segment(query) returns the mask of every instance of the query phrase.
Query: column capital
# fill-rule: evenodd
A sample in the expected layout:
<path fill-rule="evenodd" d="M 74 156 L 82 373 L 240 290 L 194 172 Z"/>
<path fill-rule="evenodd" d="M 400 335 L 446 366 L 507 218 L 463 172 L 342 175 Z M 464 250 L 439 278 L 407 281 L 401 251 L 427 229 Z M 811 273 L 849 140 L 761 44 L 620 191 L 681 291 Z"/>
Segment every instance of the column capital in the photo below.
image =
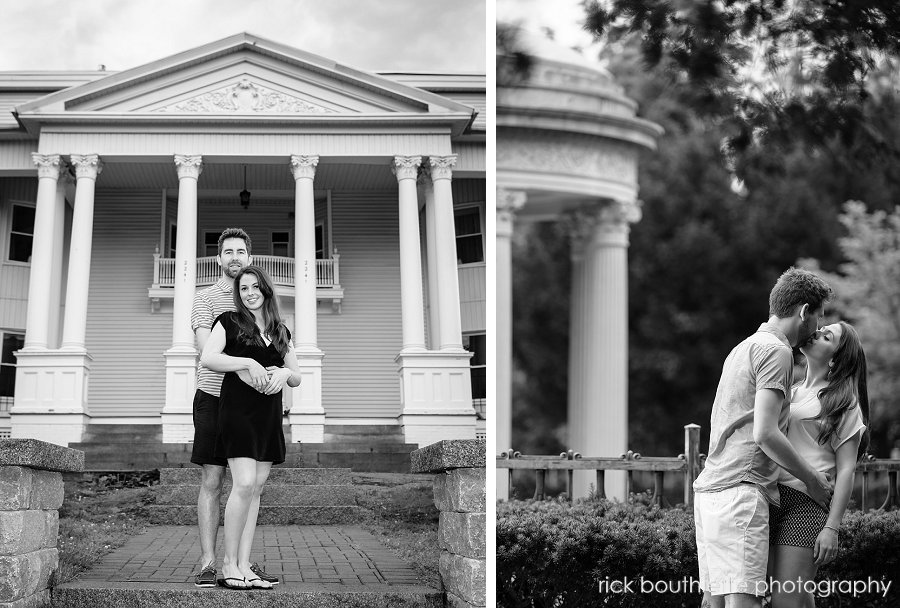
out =
<path fill-rule="evenodd" d="M 291 170 L 295 181 L 303 178 L 314 179 L 316 170 L 319 160 L 319 155 L 292 155 L 290 160 Z"/>
<path fill-rule="evenodd" d="M 65 163 L 59 154 L 46 154 L 32 153 L 32 161 L 37 167 L 39 178 L 45 178 L 58 179 L 61 173 L 65 167 Z"/>
<path fill-rule="evenodd" d="M 70 156 L 71 164 L 75 167 L 76 179 L 86 178 L 96 180 L 102 169 L 102 163 L 98 154 L 72 154 Z"/>
<path fill-rule="evenodd" d="M 394 156 L 392 164 L 392 170 L 398 180 L 411 179 L 416 180 L 418 176 L 418 170 L 422 163 L 422 156 Z"/>
<path fill-rule="evenodd" d="M 497 236 L 510 237 L 513 231 L 513 222 L 515 214 L 519 209 L 523 207 L 527 199 L 526 193 L 522 191 L 515 191 L 502 188 L 498 188 L 496 200 L 496 232 Z"/>
<path fill-rule="evenodd" d="M 427 165 L 429 169 L 430 176 L 432 180 L 445 179 L 451 179 L 452 175 L 452 169 L 455 165 L 457 160 L 457 154 L 445 156 L 429 156 Z"/>
<path fill-rule="evenodd" d="M 581 257 L 585 249 L 591 246 L 611 246 L 628 247 L 629 241 L 630 224 L 640 221 L 642 214 L 640 201 L 605 200 L 600 204 L 585 205 L 567 212 L 562 220 L 573 239 L 572 249 L 575 260 Z"/>
<path fill-rule="evenodd" d="M 179 179 L 188 178 L 198 179 L 202 171 L 202 155 L 190 155 L 174 154 L 174 161 Z"/>

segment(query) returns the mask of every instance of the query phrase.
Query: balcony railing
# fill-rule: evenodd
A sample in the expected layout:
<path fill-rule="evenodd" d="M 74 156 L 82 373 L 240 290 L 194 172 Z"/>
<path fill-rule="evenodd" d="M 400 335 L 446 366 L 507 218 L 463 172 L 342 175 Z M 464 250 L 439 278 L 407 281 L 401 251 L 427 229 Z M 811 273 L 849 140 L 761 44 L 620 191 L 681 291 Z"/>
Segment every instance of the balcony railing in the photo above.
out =
<path fill-rule="evenodd" d="M 335 251 L 330 259 L 317 259 L 315 264 L 317 293 L 317 299 L 331 300 L 335 311 L 339 313 L 343 292 L 340 282 L 339 263 L 341 255 Z M 295 258 L 289 257 L 266 255 L 252 255 L 253 264 L 264 269 L 270 276 L 279 295 L 292 295 L 294 286 Z M 153 254 L 153 281 L 149 291 L 151 303 L 151 311 L 159 311 L 161 299 L 171 298 L 174 292 L 175 278 L 175 258 L 163 258 L 158 252 Z M 222 271 L 216 260 L 216 256 L 197 257 L 196 266 L 196 287 L 212 286 L 222 275 Z"/>
<path fill-rule="evenodd" d="M 267 255 L 254 255 L 252 259 L 254 264 L 264 269 L 269 275 L 276 286 L 294 286 L 295 258 Z M 316 268 L 317 288 L 340 287 L 339 272 L 339 264 L 340 254 L 334 253 L 332 259 L 316 259 Z M 175 258 L 162 258 L 159 253 L 154 253 L 153 288 L 173 288 L 175 283 Z M 215 256 L 197 257 L 196 286 L 206 286 L 215 283 L 223 274 Z"/>

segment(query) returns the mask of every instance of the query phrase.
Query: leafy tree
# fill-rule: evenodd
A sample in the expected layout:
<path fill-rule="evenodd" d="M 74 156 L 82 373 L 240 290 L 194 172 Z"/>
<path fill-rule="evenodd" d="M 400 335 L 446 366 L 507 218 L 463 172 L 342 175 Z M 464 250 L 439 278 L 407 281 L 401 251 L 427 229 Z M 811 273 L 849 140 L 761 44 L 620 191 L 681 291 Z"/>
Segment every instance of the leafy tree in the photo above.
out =
<path fill-rule="evenodd" d="M 836 300 L 833 305 L 840 317 L 852 323 L 859 333 L 866 353 L 869 371 L 868 386 L 871 411 L 870 431 L 872 435 L 870 453 L 885 457 L 893 447 L 900 448 L 900 342 L 900 207 L 895 207 L 891 213 L 880 210 L 869 213 L 865 204 L 857 201 L 847 201 L 839 218 L 848 234 L 837 241 L 846 259 L 835 273 L 822 272 L 823 277 L 835 288 Z M 814 259 L 806 259 L 799 263 L 820 271 L 820 262 Z"/>
<path fill-rule="evenodd" d="M 889 144 L 868 129 L 861 108 L 872 93 L 870 75 L 886 56 L 896 56 L 900 50 L 900 5 L 892 0 L 823 0 L 802 2 L 781 0 L 585 0 L 587 31 L 612 42 L 633 34 L 640 35 L 642 57 L 649 67 L 661 67 L 695 89 L 696 110 L 725 117 L 729 125 L 729 144 L 738 152 L 760 141 L 790 142 L 800 136 L 810 142 L 823 143 L 836 135 L 848 141 L 866 136 L 872 146 Z"/>

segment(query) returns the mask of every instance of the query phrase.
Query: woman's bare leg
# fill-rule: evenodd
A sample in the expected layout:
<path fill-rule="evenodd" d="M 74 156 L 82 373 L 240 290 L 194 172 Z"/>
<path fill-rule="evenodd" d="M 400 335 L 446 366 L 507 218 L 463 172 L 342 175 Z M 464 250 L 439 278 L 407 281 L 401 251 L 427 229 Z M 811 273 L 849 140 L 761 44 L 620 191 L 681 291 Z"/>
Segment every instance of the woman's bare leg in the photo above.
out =
<path fill-rule="evenodd" d="M 239 553 L 242 534 L 246 524 L 256 482 L 256 469 L 257 461 L 250 458 L 230 458 L 228 461 L 232 476 L 233 486 L 226 505 L 224 521 L 224 542 L 223 577 L 242 579 L 246 577 L 240 567 Z M 234 586 L 250 586 L 245 583 L 231 580 L 227 582 Z"/>
<path fill-rule="evenodd" d="M 241 535 L 238 553 L 238 567 L 248 580 L 257 577 L 250 569 L 251 564 L 250 559 L 252 544 L 254 539 L 259 508 L 260 495 L 267 479 L 272 465 L 271 462 L 254 461 L 256 466 L 255 482 L 252 497 L 244 527 Z M 256 587 L 272 587 L 271 583 L 262 580 L 253 582 Z"/>
<path fill-rule="evenodd" d="M 817 569 L 813 559 L 813 549 L 809 548 L 780 545 L 775 545 L 774 550 L 774 561 L 772 599 L 772 608 L 814 608 L 815 604 L 813 594 L 802 589 L 802 584 L 807 581 L 814 581 Z"/>

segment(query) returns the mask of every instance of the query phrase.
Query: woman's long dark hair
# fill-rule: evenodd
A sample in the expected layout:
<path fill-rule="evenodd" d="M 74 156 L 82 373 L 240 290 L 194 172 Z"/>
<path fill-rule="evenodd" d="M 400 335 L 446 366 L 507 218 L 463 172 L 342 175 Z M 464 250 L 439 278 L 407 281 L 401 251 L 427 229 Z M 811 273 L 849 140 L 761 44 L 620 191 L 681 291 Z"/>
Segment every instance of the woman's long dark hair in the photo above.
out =
<path fill-rule="evenodd" d="M 817 439 L 820 444 L 826 444 L 835 434 L 843 416 L 857 402 L 864 421 L 868 428 L 869 420 L 869 408 L 867 388 L 867 368 L 866 357 L 857 331 L 848 323 L 841 321 L 842 333 L 838 346 L 832 357 L 833 364 L 826 375 L 827 385 L 817 393 L 821 404 L 821 411 L 815 419 L 823 421 L 821 430 Z M 859 445 L 858 457 L 862 456 L 868 448 L 869 440 L 869 431 L 867 427 Z"/>
<path fill-rule="evenodd" d="M 255 276 L 264 300 L 262 310 L 265 329 L 276 349 L 283 358 L 289 350 L 288 332 L 280 316 L 272 282 L 267 273 L 260 267 L 252 265 L 242 268 L 235 278 L 233 294 L 239 331 L 238 339 L 249 344 L 264 344 L 257 328 L 255 318 L 250 310 L 245 306 L 240 294 L 240 282 L 242 277 L 247 274 L 251 274 Z"/>

